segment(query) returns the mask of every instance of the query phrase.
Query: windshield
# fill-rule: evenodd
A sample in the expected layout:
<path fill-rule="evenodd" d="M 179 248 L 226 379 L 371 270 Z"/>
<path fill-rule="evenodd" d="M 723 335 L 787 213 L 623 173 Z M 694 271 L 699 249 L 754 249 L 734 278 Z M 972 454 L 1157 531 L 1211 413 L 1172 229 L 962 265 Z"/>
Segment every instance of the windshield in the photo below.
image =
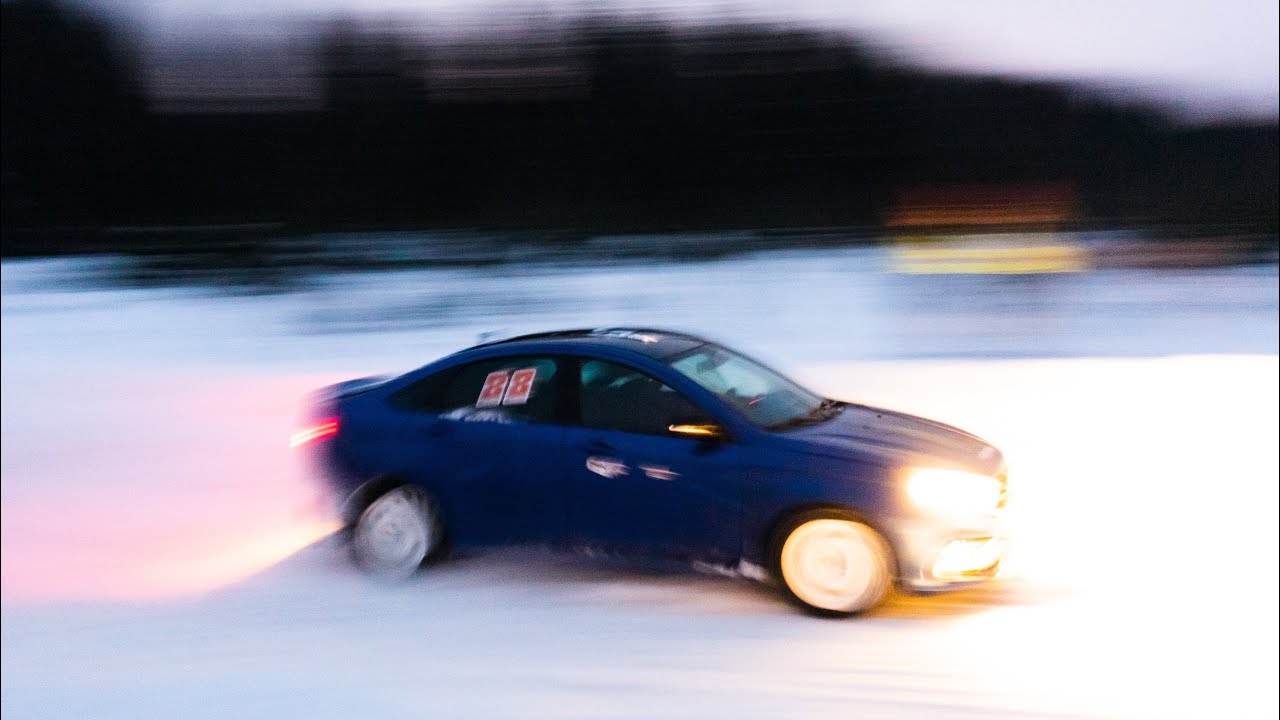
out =
<path fill-rule="evenodd" d="M 836 405 L 826 401 L 783 376 L 749 359 L 718 346 L 707 344 L 678 356 L 669 364 L 679 372 L 713 393 L 732 406 L 754 424 L 770 430 L 779 430 L 811 423 L 824 422 L 836 411 Z"/>

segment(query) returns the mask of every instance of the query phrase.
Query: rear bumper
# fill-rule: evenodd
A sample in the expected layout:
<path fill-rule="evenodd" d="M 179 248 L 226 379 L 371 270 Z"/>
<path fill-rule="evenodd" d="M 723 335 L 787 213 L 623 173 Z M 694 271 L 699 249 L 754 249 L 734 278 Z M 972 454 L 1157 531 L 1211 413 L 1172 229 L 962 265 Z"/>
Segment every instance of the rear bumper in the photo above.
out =
<path fill-rule="evenodd" d="M 353 498 L 368 484 L 368 478 L 359 476 L 355 470 L 342 461 L 335 447 L 335 440 L 327 439 L 304 449 L 306 473 L 309 481 L 315 492 L 317 504 L 328 514 L 344 523 L 349 523 Z"/>

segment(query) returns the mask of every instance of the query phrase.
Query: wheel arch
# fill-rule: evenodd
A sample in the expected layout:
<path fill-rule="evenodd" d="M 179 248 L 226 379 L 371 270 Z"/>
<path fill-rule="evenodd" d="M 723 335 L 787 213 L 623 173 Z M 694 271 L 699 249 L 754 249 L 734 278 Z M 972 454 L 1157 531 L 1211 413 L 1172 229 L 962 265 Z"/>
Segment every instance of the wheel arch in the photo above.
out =
<path fill-rule="evenodd" d="M 341 507 L 340 516 L 343 525 L 341 531 L 349 540 L 353 535 L 356 524 L 361 516 L 374 502 L 394 489 L 405 486 L 410 487 L 425 497 L 431 509 L 432 516 L 439 525 L 438 541 L 436 547 L 424 561 L 428 563 L 437 562 L 453 553 L 453 542 L 450 525 L 440 506 L 439 498 L 432 489 L 412 481 L 402 474 L 392 473 L 373 477 L 356 488 L 348 497 Z"/>
<path fill-rule="evenodd" d="M 806 520 L 835 516 L 855 521 L 871 528 L 888 547 L 891 573 L 896 585 L 900 575 L 899 549 L 892 534 L 887 532 L 885 526 L 868 514 L 855 508 L 834 503 L 810 502 L 796 505 L 777 513 L 767 527 L 762 545 L 765 553 L 765 566 L 774 578 L 781 578 L 779 563 L 780 550 L 790 532 Z"/>
<path fill-rule="evenodd" d="M 404 485 L 413 485 L 426 492 L 430 492 L 409 481 L 406 477 L 396 474 L 386 474 L 376 476 L 364 482 L 351 492 L 343 503 L 340 510 L 340 519 L 345 529 L 353 526 L 363 512 L 378 498 L 395 488 Z"/>

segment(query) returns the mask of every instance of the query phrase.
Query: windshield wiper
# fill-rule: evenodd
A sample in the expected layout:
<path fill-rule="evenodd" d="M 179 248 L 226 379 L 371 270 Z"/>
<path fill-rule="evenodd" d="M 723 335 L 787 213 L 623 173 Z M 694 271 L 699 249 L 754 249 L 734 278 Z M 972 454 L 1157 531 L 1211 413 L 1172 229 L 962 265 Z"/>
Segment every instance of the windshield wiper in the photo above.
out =
<path fill-rule="evenodd" d="M 833 416 L 843 409 L 844 403 L 840 401 L 832 399 L 823 399 L 821 402 L 810 414 L 825 414 L 828 418 Z"/>
<path fill-rule="evenodd" d="M 806 414 L 790 418 L 768 426 L 765 429 L 772 431 L 780 431 L 808 425 L 812 425 L 824 423 L 836 416 L 842 409 L 844 404 L 840 401 L 829 399 L 825 399 Z"/>

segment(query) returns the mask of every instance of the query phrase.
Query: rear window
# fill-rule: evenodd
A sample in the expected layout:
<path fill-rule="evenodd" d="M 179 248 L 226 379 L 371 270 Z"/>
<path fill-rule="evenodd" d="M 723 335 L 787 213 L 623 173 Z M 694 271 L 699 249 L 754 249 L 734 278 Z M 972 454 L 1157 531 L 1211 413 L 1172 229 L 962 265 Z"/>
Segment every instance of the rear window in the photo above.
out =
<path fill-rule="evenodd" d="M 506 357 L 484 360 L 445 370 L 423 379 L 395 394 L 391 399 L 392 405 L 403 410 L 442 415 L 461 420 L 471 418 L 501 421 L 552 422 L 558 417 L 559 409 L 553 381 L 559 371 L 559 361 L 548 357 Z"/>

